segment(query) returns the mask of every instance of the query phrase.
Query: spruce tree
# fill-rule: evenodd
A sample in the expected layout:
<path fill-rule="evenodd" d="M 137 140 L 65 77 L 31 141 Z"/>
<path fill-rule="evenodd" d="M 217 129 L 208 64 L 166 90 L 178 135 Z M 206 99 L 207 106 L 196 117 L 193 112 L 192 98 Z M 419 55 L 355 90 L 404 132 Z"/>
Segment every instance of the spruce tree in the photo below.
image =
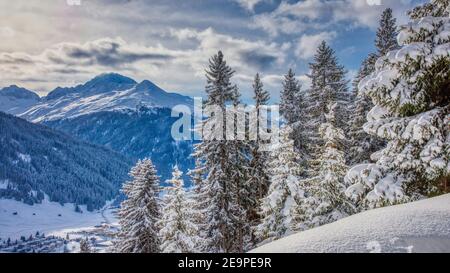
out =
<path fill-rule="evenodd" d="M 123 253 L 155 253 L 160 251 L 160 242 L 158 236 L 158 230 L 156 224 L 160 217 L 160 205 L 159 194 L 160 190 L 159 181 L 155 167 L 150 159 L 139 160 L 135 167 L 131 168 L 130 175 L 133 179 L 123 185 L 122 191 L 127 198 L 121 205 L 118 214 L 120 229 L 115 246 L 116 251 Z"/>
<path fill-rule="evenodd" d="M 234 109 L 227 109 L 227 115 L 234 120 L 234 128 L 233 132 L 234 140 L 226 140 L 230 146 L 230 161 L 231 165 L 230 178 L 233 184 L 235 191 L 234 199 L 232 203 L 233 214 L 235 215 L 235 228 L 233 252 L 237 252 L 241 253 L 247 250 L 252 244 L 253 240 L 251 226 L 252 212 L 254 208 L 255 195 L 254 190 L 248 183 L 251 173 L 250 159 L 251 147 L 251 143 L 247 136 L 246 125 L 250 123 L 243 107 L 240 107 L 240 92 L 235 85 L 233 103 Z M 243 139 L 238 139 L 239 130 L 245 129 L 243 133 Z"/>
<path fill-rule="evenodd" d="M 305 139 L 303 127 L 304 123 L 304 95 L 302 91 L 300 82 L 296 79 L 295 74 L 291 68 L 288 72 L 284 77 L 283 85 L 283 89 L 281 93 L 280 112 L 283 117 L 288 125 L 290 125 L 293 130 L 292 135 L 297 152 L 303 155 L 305 152 Z"/>
<path fill-rule="evenodd" d="M 191 204 L 187 196 L 187 193 L 184 188 L 184 182 L 182 178 L 183 174 L 176 165 L 172 173 L 172 179 L 167 181 L 170 186 L 165 188 L 166 192 L 164 199 L 161 219 L 158 223 L 159 231 L 159 237 L 161 241 L 161 252 L 166 253 L 192 253 L 196 252 L 197 238 L 197 227 L 193 221 Z"/>
<path fill-rule="evenodd" d="M 267 105 L 270 98 L 269 93 L 263 89 L 263 85 L 260 78 L 259 74 L 256 74 L 253 85 L 254 97 L 256 116 L 256 140 L 251 142 L 251 158 L 249 172 L 249 178 L 246 185 L 249 194 L 247 207 L 248 219 L 251 229 L 250 239 L 248 243 L 250 248 L 256 245 L 258 241 L 258 239 L 254 232 L 257 226 L 260 222 L 260 216 L 258 212 L 262 198 L 266 196 L 270 183 L 267 163 L 268 159 L 268 152 L 263 149 L 263 145 L 267 145 L 269 141 L 264 141 L 261 137 L 259 129 L 263 126 L 260 122 L 264 122 L 266 113 L 263 107 Z"/>
<path fill-rule="evenodd" d="M 328 106 L 327 114 L 325 115 L 326 121 L 320 127 L 319 132 L 324 144 L 322 146 L 316 158 L 313 162 L 315 176 L 300 182 L 307 197 L 296 204 L 294 216 L 294 225 L 296 225 L 296 230 L 302 230 L 319 226 L 332 222 L 351 214 L 354 208 L 345 195 L 346 186 L 344 181 L 344 177 L 348 169 L 346 165 L 344 148 L 345 138 L 344 131 L 336 126 L 337 122 L 336 117 L 337 103 Z"/>
<path fill-rule="evenodd" d="M 313 61 L 310 65 L 310 77 L 312 81 L 311 87 L 306 94 L 305 100 L 307 104 L 305 111 L 305 132 L 307 139 L 307 149 L 308 157 L 312 159 L 317 158 L 316 154 L 322 145 L 323 140 L 320 138 L 319 131 L 320 125 L 326 122 L 326 116 L 329 104 L 337 103 L 336 115 L 337 127 L 345 130 L 347 125 L 350 95 L 348 91 L 347 82 L 345 78 L 346 71 L 338 62 L 335 52 L 326 42 L 322 42 L 318 48 Z"/>
<path fill-rule="evenodd" d="M 257 228 L 256 234 L 261 241 L 278 239 L 284 236 L 286 232 L 290 229 L 292 216 L 291 210 L 295 200 L 300 199 L 303 194 L 299 183 L 302 170 L 301 166 L 297 163 L 299 159 L 294 147 L 294 142 L 291 138 L 292 130 L 287 124 L 280 132 L 280 140 L 272 147 L 269 164 L 268 164 L 271 182 L 267 196 L 262 199 L 260 212 L 262 220 L 261 224 Z"/>
<path fill-rule="evenodd" d="M 196 158 L 195 163 L 195 167 L 193 170 L 189 170 L 188 175 L 190 176 L 193 186 L 188 195 L 188 199 L 191 206 L 192 221 L 194 224 L 197 231 L 198 236 L 196 242 L 195 249 L 199 252 L 206 252 L 208 245 L 208 240 L 207 236 L 208 232 L 208 223 L 206 218 L 204 214 L 208 206 L 208 194 L 207 187 L 204 186 L 204 179 L 206 170 L 199 154 L 195 152 L 191 155 Z M 201 144 L 195 144 L 194 147 L 195 147 Z"/>
<path fill-rule="evenodd" d="M 251 170 L 251 176 L 249 182 L 250 187 L 254 190 L 254 199 L 261 200 L 266 194 L 270 183 L 267 171 L 267 152 L 262 150 L 261 147 L 265 143 L 260 134 L 260 128 L 265 127 L 261 123 L 266 119 L 262 117 L 266 114 L 265 109 L 262 107 L 267 106 L 270 96 L 268 92 L 263 89 L 263 85 L 258 74 L 256 74 L 253 86 L 256 117 L 256 127 L 258 130 L 256 133 L 256 141 L 253 142 L 251 149 L 252 159 L 250 164 Z M 257 201 L 256 203 L 253 205 L 257 205 Z"/>
<path fill-rule="evenodd" d="M 209 67 L 206 72 L 207 82 L 206 88 L 207 98 L 205 106 L 215 107 L 223 113 L 215 113 L 204 120 L 202 125 L 203 135 L 203 141 L 195 146 L 194 155 L 197 161 L 196 169 L 192 172 L 197 180 L 198 190 L 204 199 L 203 203 L 206 207 L 202 210 L 204 219 L 203 245 L 202 252 L 238 252 L 243 250 L 242 236 L 239 236 L 241 221 L 244 214 L 239 199 L 239 191 L 238 184 L 244 183 L 245 176 L 240 173 L 241 169 L 236 169 L 236 149 L 234 141 L 227 141 L 226 105 L 236 103 L 237 91 L 236 86 L 232 85 L 231 80 L 234 72 L 226 63 L 223 55 L 220 51 L 209 60 Z M 235 128 L 229 128 L 233 133 Z"/>
<path fill-rule="evenodd" d="M 373 106 L 370 98 L 363 93 L 359 91 L 358 86 L 361 81 L 375 70 L 375 63 L 378 57 L 374 54 L 370 54 L 363 62 L 353 83 L 353 98 L 354 98 L 352 107 L 350 111 L 351 113 L 348 136 L 350 137 L 349 150 L 347 157 L 350 166 L 357 164 L 370 162 L 370 156 L 381 147 L 381 141 L 377 138 L 368 134 L 363 130 L 363 126 L 367 121 L 367 114 Z"/>
<path fill-rule="evenodd" d="M 376 47 L 378 50 L 378 56 L 382 56 L 386 55 L 389 51 L 394 50 L 398 48 L 397 38 L 398 30 L 397 32 L 396 20 L 393 16 L 393 12 L 391 8 L 387 8 L 382 13 L 380 21 L 380 25 L 377 31 L 375 43 Z"/>
<path fill-rule="evenodd" d="M 376 38 L 375 45 L 377 49 L 377 54 L 370 54 L 363 62 L 353 83 L 353 103 L 350 110 L 351 114 L 349 131 L 350 147 L 347 159 L 351 166 L 360 163 L 366 163 L 371 161 L 371 155 L 376 151 L 382 148 L 383 142 L 377 137 L 370 135 L 363 131 L 363 126 L 367 121 L 367 114 L 373 106 L 371 98 L 359 91 L 358 87 L 361 81 L 375 71 L 375 64 L 378 58 L 393 50 L 398 49 L 396 20 L 393 16 L 391 8 L 384 10 L 381 16 Z"/>
<path fill-rule="evenodd" d="M 401 27 L 398 38 L 401 48 L 382 57 L 377 61 L 376 70 L 360 84 L 361 91 L 371 98 L 375 104 L 368 116 L 368 120 L 363 129 L 370 134 L 382 138 L 387 141 L 386 147 L 377 153 L 377 160 L 374 164 L 356 165 L 347 175 L 346 180 L 353 185 L 347 190 L 347 194 L 362 208 L 370 208 L 410 201 L 427 196 L 442 193 L 449 176 L 449 107 L 450 103 L 449 94 L 450 57 L 449 48 L 450 37 L 447 30 L 450 26 L 449 0 L 433 0 L 429 3 L 418 7 L 410 12 L 411 23 Z"/>
<path fill-rule="evenodd" d="M 80 253 L 90 253 L 92 252 L 90 247 L 88 239 L 87 238 L 85 239 L 81 239 L 80 242 Z"/>

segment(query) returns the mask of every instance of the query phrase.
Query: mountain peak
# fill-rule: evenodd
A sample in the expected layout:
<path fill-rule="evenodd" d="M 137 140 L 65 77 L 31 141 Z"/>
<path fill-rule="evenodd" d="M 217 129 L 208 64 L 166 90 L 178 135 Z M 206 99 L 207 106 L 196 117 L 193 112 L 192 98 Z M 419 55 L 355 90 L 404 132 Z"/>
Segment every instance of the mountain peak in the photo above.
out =
<path fill-rule="evenodd" d="M 2 95 L 16 98 L 17 99 L 32 99 L 37 101 L 41 98 L 34 92 L 16 85 L 11 85 L 11 86 L 0 89 L 0 95 Z"/>
<path fill-rule="evenodd" d="M 148 80 L 145 80 L 141 82 L 136 86 L 136 90 L 139 91 L 152 91 L 165 92 L 165 91 L 152 82 Z"/>
<path fill-rule="evenodd" d="M 101 83 L 103 82 L 121 84 L 136 84 L 138 83 L 134 80 L 130 78 L 117 73 L 104 73 L 95 77 L 87 83 Z"/>
<path fill-rule="evenodd" d="M 130 78 L 117 73 L 105 73 L 97 76 L 90 80 L 84 84 L 81 84 L 74 87 L 58 87 L 48 94 L 46 98 L 48 100 L 55 99 L 69 94 L 76 93 L 105 93 L 111 91 L 120 91 L 128 89 L 132 87 L 138 83 Z"/>

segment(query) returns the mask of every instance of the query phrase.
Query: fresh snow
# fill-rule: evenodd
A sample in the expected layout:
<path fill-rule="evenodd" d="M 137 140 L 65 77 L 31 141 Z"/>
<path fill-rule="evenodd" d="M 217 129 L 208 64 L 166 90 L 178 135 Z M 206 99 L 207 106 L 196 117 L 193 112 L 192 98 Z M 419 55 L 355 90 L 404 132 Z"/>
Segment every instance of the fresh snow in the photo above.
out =
<path fill-rule="evenodd" d="M 317 252 L 340 253 L 355 252 L 359 253 L 370 252 L 446 252 L 450 252 L 450 194 L 416 202 L 371 210 L 345 218 L 336 222 L 303 232 L 298 233 L 260 247 L 252 251 L 256 253 L 306 253 Z"/>
<path fill-rule="evenodd" d="M 7 180 L 0 180 L 0 189 L 7 189 L 8 185 L 9 185 L 9 181 Z"/>
<path fill-rule="evenodd" d="M 50 202 L 47 197 L 41 204 L 29 205 L 14 200 L 6 199 L 0 199 L 0 239 L 4 240 L 8 238 L 14 239 L 18 239 L 22 236 L 27 236 L 33 235 L 38 231 L 47 235 L 55 235 L 63 237 L 68 233 L 78 229 L 88 229 L 105 222 L 115 221 L 109 209 L 102 210 L 91 212 L 87 211 L 86 206 L 79 206 L 84 213 L 79 213 L 75 212 L 74 204 L 65 204 L 64 206 L 55 202 Z"/>
<path fill-rule="evenodd" d="M 106 74 L 95 78 L 86 84 L 71 88 L 58 88 L 50 94 L 39 103 L 20 115 L 22 117 L 34 122 L 39 122 L 73 118 L 94 113 L 109 111 L 115 111 L 134 110 L 138 107 L 143 106 L 150 108 L 171 108 L 177 105 L 185 105 L 192 109 L 193 105 L 193 101 L 190 97 L 184 96 L 174 93 L 168 93 L 149 81 L 146 80 L 140 83 L 132 81 L 122 82 L 123 80 L 117 83 L 117 79 L 111 78 Z"/>
<path fill-rule="evenodd" d="M 27 154 L 17 153 L 19 154 L 17 154 L 20 159 L 25 163 L 31 163 L 31 156 Z"/>

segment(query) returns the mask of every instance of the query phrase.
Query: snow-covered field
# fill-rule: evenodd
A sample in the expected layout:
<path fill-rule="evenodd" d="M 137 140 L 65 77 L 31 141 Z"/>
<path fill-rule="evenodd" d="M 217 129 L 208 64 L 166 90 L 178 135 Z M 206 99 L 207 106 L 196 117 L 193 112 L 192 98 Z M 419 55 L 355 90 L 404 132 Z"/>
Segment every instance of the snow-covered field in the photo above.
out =
<path fill-rule="evenodd" d="M 285 253 L 336 252 L 340 253 L 347 252 L 399 252 L 403 253 L 418 252 L 443 252 L 450 253 L 450 194 L 442 196 L 407 204 L 377 209 L 361 213 L 321 227 L 295 234 L 262 246 L 252 251 L 256 253 Z"/>
<path fill-rule="evenodd" d="M 88 230 L 104 223 L 110 223 L 116 221 L 112 214 L 112 210 L 105 208 L 105 209 L 93 212 L 88 212 L 84 206 L 80 206 L 84 213 L 76 213 L 73 204 L 66 204 L 62 206 L 58 203 L 50 202 L 46 199 L 42 204 L 36 204 L 32 206 L 17 201 L 5 199 L 0 199 L 0 239 L 4 240 L 8 238 L 15 239 L 25 236 L 33 235 L 38 231 L 42 234 L 59 236 L 64 238 L 65 234 L 81 230 Z"/>

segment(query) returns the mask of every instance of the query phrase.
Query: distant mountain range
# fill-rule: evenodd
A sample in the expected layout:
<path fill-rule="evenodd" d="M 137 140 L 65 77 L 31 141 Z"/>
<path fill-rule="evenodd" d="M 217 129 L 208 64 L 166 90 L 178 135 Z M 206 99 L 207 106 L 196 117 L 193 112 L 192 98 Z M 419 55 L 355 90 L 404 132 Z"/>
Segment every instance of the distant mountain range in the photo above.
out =
<path fill-rule="evenodd" d="M 172 165 L 177 164 L 185 173 L 186 185 L 190 184 L 186 172 L 193 167 L 194 161 L 190 156 L 193 150 L 193 142 L 177 142 L 171 138 L 171 127 L 176 118 L 171 118 L 171 107 L 181 104 L 193 108 L 193 100 L 189 97 L 174 93 L 169 93 L 147 80 L 138 83 L 133 79 L 114 73 L 100 75 L 85 83 L 72 87 L 59 87 L 52 91 L 45 97 L 39 98 L 34 92 L 15 86 L 0 90 L 0 110 L 23 118 L 35 123 L 40 123 L 65 133 L 77 139 L 104 146 L 122 154 L 133 161 L 146 157 L 150 157 L 156 165 L 162 182 L 170 178 Z"/>
<path fill-rule="evenodd" d="M 43 200 L 46 193 L 52 201 L 63 203 L 86 204 L 89 210 L 100 208 L 104 205 L 106 201 L 114 199 L 118 194 L 122 183 L 128 179 L 127 173 L 132 165 L 132 161 L 116 152 L 106 148 L 81 141 L 42 125 L 30 123 L 25 120 L 0 112 L 0 198 L 10 198 L 30 204 L 38 203 Z"/>
<path fill-rule="evenodd" d="M 39 102 L 19 115 L 33 122 L 38 122 L 71 118 L 106 111 L 111 111 L 134 110 L 138 107 L 143 106 L 150 108 L 171 108 L 180 104 L 192 107 L 193 103 L 192 98 L 174 93 L 169 93 L 147 80 L 138 83 L 132 79 L 115 73 L 100 75 L 84 84 L 73 87 L 63 88 L 59 87 L 51 92 Z"/>

